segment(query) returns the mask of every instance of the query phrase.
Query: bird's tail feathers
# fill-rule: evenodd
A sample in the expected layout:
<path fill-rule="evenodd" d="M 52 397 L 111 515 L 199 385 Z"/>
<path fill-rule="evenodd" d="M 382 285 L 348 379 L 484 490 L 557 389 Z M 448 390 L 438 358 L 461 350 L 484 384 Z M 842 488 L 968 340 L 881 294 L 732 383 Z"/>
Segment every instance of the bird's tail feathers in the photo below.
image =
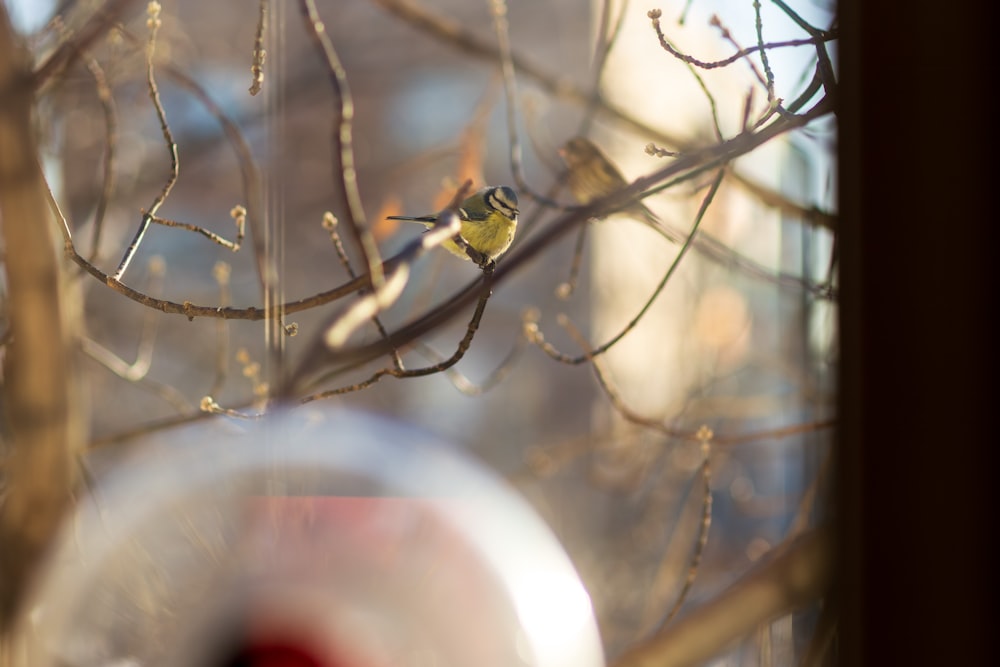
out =
<path fill-rule="evenodd" d="M 641 215 L 640 220 L 668 240 L 676 244 L 681 244 L 685 240 L 687 235 L 683 232 L 663 222 L 645 205 L 640 203 Z"/>
<path fill-rule="evenodd" d="M 409 216 L 387 216 L 386 219 L 418 222 L 423 223 L 436 223 L 437 217 L 433 215 L 426 215 L 424 216 L 415 217 Z"/>

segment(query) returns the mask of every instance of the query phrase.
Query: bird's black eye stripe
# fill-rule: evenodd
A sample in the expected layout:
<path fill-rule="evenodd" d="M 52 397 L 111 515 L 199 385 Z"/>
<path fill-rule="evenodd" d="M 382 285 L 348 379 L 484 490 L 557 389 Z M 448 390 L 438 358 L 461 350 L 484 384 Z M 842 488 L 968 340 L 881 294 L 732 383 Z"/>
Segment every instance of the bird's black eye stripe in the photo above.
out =
<path fill-rule="evenodd" d="M 487 193 L 486 198 L 488 206 L 509 218 L 513 218 L 517 212 L 516 208 L 512 207 L 510 202 L 506 201 L 500 188 L 494 188 Z"/>

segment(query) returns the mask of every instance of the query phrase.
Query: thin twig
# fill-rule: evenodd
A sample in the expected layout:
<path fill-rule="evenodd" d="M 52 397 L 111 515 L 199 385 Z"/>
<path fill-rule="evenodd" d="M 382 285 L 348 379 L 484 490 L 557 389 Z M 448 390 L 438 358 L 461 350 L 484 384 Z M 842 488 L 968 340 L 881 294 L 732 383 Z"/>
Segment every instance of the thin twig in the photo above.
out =
<path fill-rule="evenodd" d="M 765 48 L 763 36 L 763 24 L 760 11 L 761 7 L 759 0 L 753 0 L 753 7 L 755 15 L 755 31 L 757 39 L 757 46 L 764 72 L 765 78 L 765 85 L 768 95 L 767 99 L 769 106 L 775 101 L 774 89 L 774 76 L 770 66 L 768 55 L 768 50 Z"/>
<path fill-rule="evenodd" d="M 589 226 L 585 225 L 581 225 L 578 230 L 568 278 L 566 281 L 557 286 L 555 293 L 557 297 L 563 300 L 569 299 L 576 289 L 582 265 L 584 247 Z"/>
<path fill-rule="evenodd" d="M 313 0 L 301 0 L 300 4 L 307 30 L 317 49 L 323 57 L 329 74 L 329 82 L 336 98 L 332 137 L 333 173 L 338 175 L 337 184 L 341 200 L 345 203 L 345 215 L 347 228 L 361 254 L 368 271 L 366 277 L 373 289 L 378 289 L 383 281 L 382 265 L 378 248 L 368 226 L 358 187 L 353 147 L 352 126 L 354 115 L 354 105 L 345 71 L 320 18 Z"/>
<path fill-rule="evenodd" d="M 467 396 L 475 397 L 483 395 L 498 385 L 509 373 L 525 347 L 525 339 L 519 336 L 508 353 L 500 363 L 480 383 L 474 383 L 452 366 L 444 369 L 446 375 L 458 391 Z M 444 356 L 426 344 L 416 341 L 414 345 L 416 351 L 439 364 L 447 360 Z"/>
<path fill-rule="evenodd" d="M 348 386 L 316 393 L 301 399 L 302 404 L 308 402 L 362 390 L 376 383 L 384 377 L 389 376 L 400 379 L 404 378 L 421 377 L 438 373 L 448 370 L 462 359 L 468 350 L 475 335 L 478 330 L 481 320 L 492 291 L 488 291 L 481 295 L 465 333 L 452 356 L 431 366 L 414 369 L 400 370 L 392 368 L 384 368 L 377 371 L 364 381 Z M 489 276 L 484 276 L 487 281 Z"/>
<path fill-rule="evenodd" d="M 724 25 L 718 15 L 714 14 L 709 18 L 709 25 L 718 29 L 722 38 L 731 44 L 739 52 L 744 52 L 744 47 L 738 43 L 727 26 Z M 751 70 L 755 77 L 766 90 L 767 82 L 764 76 L 760 71 L 754 61 L 750 58 L 749 53 L 743 58 Z"/>
<path fill-rule="evenodd" d="M 835 98 L 837 90 L 837 84 L 832 62 L 825 46 L 826 37 L 837 34 L 834 29 L 824 31 L 816 28 L 807 22 L 797 13 L 781 0 L 770 0 L 776 5 L 791 19 L 812 37 L 816 39 L 817 65 L 817 70 L 827 95 Z"/>
<path fill-rule="evenodd" d="M 530 332 L 529 341 L 540 347 L 547 355 L 557 361 L 571 365 L 577 365 L 588 361 L 610 349 L 639 323 L 671 278 L 690 247 L 693 239 L 724 177 L 725 170 L 720 170 L 703 199 L 691 230 L 676 256 L 659 283 L 638 313 L 621 331 L 612 337 L 608 341 L 580 356 L 571 356 L 562 353 L 544 339 L 544 335 L 536 329 Z"/>
<path fill-rule="evenodd" d="M 154 74 L 154 61 L 156 38 L 161 25 L 160 14 L 161 6 L 154 0 L 148 4 L 147 12 L 149 17 L 146 23 L 150 30 L 146 51 L 146 70 L 147 88 L 159 121 L 162 134 L 170 156 L 170 174 L 162 190 L 142 218 L 138 229 L 113 276 L 116 281 L 120 281 L 136 252 L 152 219 L 171 191 L 179 175 L 178 151 L 163 108 Z"/>
<path fill-rule="evenodd" d="M 211 414 L 196 410 L 151 421 L 132 428 L 95 439 L 88 443 L 86 449 L 91 450 L 105 448 L 123 444 L 158 432 L 165 431 L 189 424 L 209 419 Z M 251 401 L 247 401 L 248 406 Z"/>
<path fill-rule="evenodd" d="M 643 417 L 630 408 L 610 381 L 608 372 L 605 366 L 603 357 L 596 355 L 591 355 L 591 363 L 596 377 L 601 388 L 615 409 L 628 421 L 634 424 L 657 431 L 668 437 L 681 440 L 700 441 L 701 432 L 688 432 L 677 430 L 668 426 L 662 419 Z M 594 353 L 589 343 L 579 330 L 567 317 L 561 316 L 559 321 L 576 343 L 588 354 Z M 531 339 L 530 322 L 526 313 L 525 324 L 528 329 L 525 333 L 525 338 Z"/>
<path fill-rule="evenodd" d="M 253 97 L 261 91 L 264 78 L 264 66 L 267 54 L 264 44 L 267 22 L 269 0 L 259 0 L 259 6 L 258 21 L 255 35 L 251 69 L 252 77 L 252 81 L 248 91 Z"/>
<path fill-rule="evenodd" d="M 722 141 L 724 137 L 721 128 L 716 100 L 709 90 L 704 80 L 698 71 L 694 63 L 684 60 L 685 64 L 706 97 L 709 105 L 713 122 L 713 129 L 718 140 Z M 660 29 L 658 20 L 654 18 L 653 23 L 656 29 L 657 35 L 661 45 L 672 53 L 679 53 L 667 39 Z M 649 12 L 650 16 L 652 17 L 653 12 Z"/>
<path fill-rule="evenodd" d="M 457 235 L 460 230 L 460 219 L 455 210 L 457 203 L 454 208 L 447 210 L 438 215 L 434 227 L 413 242 L 400 254 L 405 259 L 399 262 L 391 274 L 387 274 L 381 285 L 358 300 L 326 327 L 324 335 L 325 346 L 331 350 L 340 349 L 346 342 L 350 335 L 365 322 L 385 310 L 396 301 L 409 281 L 412 264 L 427 251 L 434 248 L 451 239 L 460 244 L 461 239 Z M 467 181 L 460 191 L 467 192 L 471 182 Z M 383 340 L 390 341 L 387 335 Z M 470 250 L 466 245 L 466 252 Z"/>
<path fill-rule="evenodd" d="M 697 575 L 707 542 L 712 516 L 711 467 L 710 459 L 711 455 L 710 444 L 714 436 L 713 432 L 703 425 L 692 435 L 701 444 L 703 459 L 700 472 L 703 488 L 702 512 L 698 535 L 684 582 L 676 600 L 660 625 L 660 629 L 670 623 L 682 607 L 692 587 Z M 605 380 L 605 373 L 601 365 L 602 359 L 594 358 L 593 363 L 602 387 L 611 399 L 614 406 L 633 423 L 640 423 L 670 435 L 677 435 L 672 429 L 668 429 L 662 422 L 635 418 L 635 413 L 626 407 L 620 397 Z M 590 352 L 588 344 L 582 334 L 564 318 L 565 326 L 572 337 L 586 352 Z"/>
<path fill-rule="evenodd" d="M 201 411 L 207 413 L 215 415 L 220 415 L 242 420 L 256 421 L 261 419 L 265 416 L 265 412 L 244 412 L 234 408 L 223 408 L 212 396 L 204 396 L 201 401 L 199 407 Z"/>
<path fill-rule="evenodd" d="M 622 0 L 614 26 L 609 31 L 611 0 L 603 0 L 600 25 L 598 32 L 598 43 L 595 49 L 595 58 L 593 76 L 592 92 L 580 125 L 574 136 L 585 136 L 589 134 L 590 127 L 600 102 L 600 86 L 610 54 L 621 32 L 629 6 L 628 0 Z"/>
<path fill-rule="evenodd" d="M 192 406 L 185 396 L 171 386 L 149 378 L 148 373 L 152 363 L 159 320 L 157 313 L 151 310 L 145 310 L 143 318 L 143 322 L 135 360 L 131 365 L 96 341 L 86 336 L 81 339 L 81 350 L 88 356 L 122 379 L 147 389 L 182 413 L 188 411 Z M 150 260 L 148 266 L 148 280 L 145 290 L 154 295 L 161 293 L 164 280 L 166 265 L 163 259 L 157 256 Z"/>
<path fill-rule="evenodd" d="M 372 318 L 395 302 L 408 282 L 413 264 L 425 254 L 450 239 L 465 249 L 469 256 L 482 267 L 485 281 L 490 282 L 495 265 L 466 244 L 460 235 L 461 222 L 458 214 L 459 206 L 471 189 L 472 181 L 467 179 L 456 192 L 448 206 L 437 214 L 435 224 L 418 238 L 410 242 L 397 256 L 398 260 L 379 288 L 367 293 L 334 317 L 323 327 L 322 334 L 313 344 L 310 352 L 305 355 L 305 360 L 284 384 L 278 395 L 285 397 L 290 396 L 307 384 L 316 384 L 341 371 L 326 372 L 310 383 L 306 383 L 307 377 L 316 377 L 316 368 L 322 368 L 331 357 L 335 360 L 350 335 L 367 320 Z M 392 345 L 391 337 L 387 334 L 382 342 Z M 395 368 L 396 373 L 408 373 L 401 369 Z"/>
<path fill-rule="evenodd" d="M 701 427 L 698 432 L 701 438 L 702 452 L 704 459 L 700 470 L 702 483 L 703 495 L 702 513 L 698 536 L 683 585 L 674 604 L 665 617 L 658 632 L 671 623 L 682 607 L 695 581 L 708 539 L 712 516 L 711 468 L 710 459 L 711 454 L 710 447 L 712 436 L 711 428 Z"/>
<path fill-rule="evenodd" d="M 151 222 L 164 226 L 183 229 L 200 234 L 217 244 L 235 252 L 239 251 L 244 236 L 245 228 L 246 210 L 242 207 L 233 208 L 231 212 L 237 226 L 237 235 L 234 241 L 228 240 L 215 233 L 195 224 L 171 220 L 152 215 L 144 211 L 144 215 L 148 215 Z"/>
<path fill-rule="evenodd" d="M 666 419 L 643 416 L 627 405 L 620 393 L 611 381 L 609 373 L 604 363 L 604 357 L 594 355 L 591 359 L 591 364 L 600 387 L 609 400 L 613 408 L 631 423 L 654 430 L 672 439 L 689 442 L 703 442 L 705 432 L 700 428 L 696 430 L 681 430 L 668 426 Z M 730 446 L 766 440 L 776 440 L 805 433 L 833 428 L 837 422 L 833 419 L 822 419 L 764 430 L 722 435 L 712 433 L 712 441 L 717 446 L 721 445 Z M 587 353 L 592 353 L 588 343 L 580 331 L 563 315 L 559 319 L 561 324 L 577 344 Z M 530 328 L 534 318 L 530 312 L 524 316 L 525 326 Z M 531 333 L 526 331 L 526 337 L 530 337 Z"/>
<path fill-rule="evenodd" d="M 191 409 L 192 403 L 180 392 L 172 386 L 147 377 L 148 365 L 144 366 L 140 355 L 133 364 L 129 364 L 113 352 L 91 338 L 85 336 L 80 339 L 80 348 L 83 353 L 115 375 L 139 387 L 147 389 L 152 393 L 169 404 L 180 413 L 185 413 Z"/>
<path fill-rule="evenodd" d="M 263 195 L 260 175 L 249 146 L 238 125 L 214 100 L 202 85 L 182 70 L 168 62 L 157 62 L 159 71 L 169 77 L 175 84 L 188 91 L 218 123 L 235 156 L 241 177 L 243 193 L 246 204 L 246 222 L 249 226 L 254 249 L 255 265 L 262 291 L 266 291 L 265 278 L 267 271 L 267 254 L 264 247 L 265 235 L 261 225 L 263 218 Z M 119 34 L 133 45 L 141 45 L 141 40 L 129 31 L 119 28 Z"/>
<path fill-rule="evenodd" d="M 338 258 L 345 270 L 352 279 L 357 279 L 358 275 L 354 270 L 343 244 L 340 235 L 337 230 L 338 222 L 335 216 L 328 211 L 323 217 L 322 225 L 328 232 Z M 388 333 L 380 317 L 376 315 L 371 319 L 382 338 L 388 338 Z M 399 351 L 393 347 L 391 354 L 394 366 L 399 370 L 403 370 L 404 366 Z"/>
<path fill-rule="evenodd" d="M 117 108 L 103 69 L 95 58 L 87 56 L 86 63 L 95 83 L 95 89 L 102 108 L 105 121 L 105 147 L 103 159 L 103 170 L 102 186 L 95 210 L 91 239 L 90 261 L 95 261 L 98 255 L 105 216 L 115 188 L 115 172 L 118 132 Z"/>
<path fill-rule="evenodd" d="M 517 111 L 520 107 L 516 81 L 516 68 L 514 64 L 510 42 L 506 0 L 490 0 L 491 13 L 497 39 L 498 54 L 503 78 L 506 101 L 506 122 L 508 135 L 509 157 L 513 179 L 520 192 L 527 194 L 537 202 L 557 208 L 561 206 L 534 190 L 528 183 L 525 177 L 522 156 L 522 148 L 517 127 Z"/>
<path fill-rule="evenodd" d="M 835 31 L 830 31 L 820 36 L 766 43 L 746 48 L 726 58 L 715 61 L 703 61 L 678 51 L 671 46 L 664 37 L 661 41 L 661 47 L 671 55 L 678 59 L 703 69 L 715 69 L 728 66 L 762 49 L 769 50 L 780 48 L 806 46 L 835 40 L 839 38 L 839 33 Z M 663 35 L 659 20 L 662 15 L 660 9 L 649 10 L 648 14 L 657 33 L 658 37 Z"/>

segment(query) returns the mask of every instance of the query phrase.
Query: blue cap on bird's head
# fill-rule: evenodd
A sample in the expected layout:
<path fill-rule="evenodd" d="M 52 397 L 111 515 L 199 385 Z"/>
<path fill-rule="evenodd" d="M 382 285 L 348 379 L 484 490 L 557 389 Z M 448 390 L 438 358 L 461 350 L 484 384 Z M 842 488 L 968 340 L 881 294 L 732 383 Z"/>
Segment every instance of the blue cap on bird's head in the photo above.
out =
<path fill-rule="evenodd" d="M 518 213 L 518 201 L 517 196 L 513 189 L 507 186 L 495 186 L 487 190 L 484 194 L 484 198 L 488 206 L 502 213 L 507 217 L 512 219 L 516 217 Z"/>

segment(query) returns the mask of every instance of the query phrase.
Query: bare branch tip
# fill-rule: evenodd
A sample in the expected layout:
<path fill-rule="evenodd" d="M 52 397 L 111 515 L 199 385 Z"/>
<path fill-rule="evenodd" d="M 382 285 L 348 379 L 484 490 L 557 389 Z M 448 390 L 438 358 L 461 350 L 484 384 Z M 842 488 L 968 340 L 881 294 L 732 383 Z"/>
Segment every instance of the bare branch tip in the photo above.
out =
<path fill-rule="evenodd" d="M 522 327 L 522 332 L 526 340 L 534 344 L 540 344 L 544 342 L 544 334 L 539 329 L 537 322 L 525 321 Z"/>
<path fill-rule="evenodd" d="M 146 12 L 148 17 L 147 22 L 147 27 L 154 29 L 161 27 L 160 15 L 162 10 L 160 3 L 155 0 L 153 0 L 148 3 Z"/>

